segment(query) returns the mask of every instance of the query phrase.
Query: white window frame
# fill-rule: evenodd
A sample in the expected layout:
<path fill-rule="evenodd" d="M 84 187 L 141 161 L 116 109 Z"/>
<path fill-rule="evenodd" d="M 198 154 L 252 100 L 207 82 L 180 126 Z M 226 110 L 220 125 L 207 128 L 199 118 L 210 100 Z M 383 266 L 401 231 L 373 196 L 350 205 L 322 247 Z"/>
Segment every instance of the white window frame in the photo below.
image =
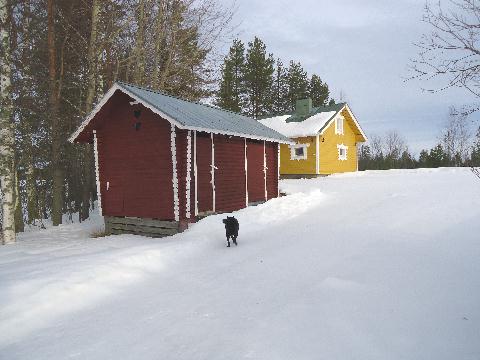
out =
<path fill-rule="evenodd" d="M 290 146 L 291 154 L 291 160 L 305 160 L 307 159 L 308 149 L 309 144 L 295 144 L 297 145 L 292 145 Z M 303 155 L 301 156 L 296 155 L 296 151 L 294 150 L 301 148 L 303 149 Z"/>
<path fill-rule="evenodd" d="M 346 161 L 348 158 L 348 146 L 346 146 L 343 144 L 338 144 L 337 146 L 338 156 L 338 160 L 341 161 Z M 344 150 L 344 154 L 342 156 L 342 150 Z"/>
<path fill-rule="evenodd" d="M 345 120 L 343 116 L 340 116 L 335 119 L 335 134 L 340 135 L 344 135 L 344 120 Z"/>

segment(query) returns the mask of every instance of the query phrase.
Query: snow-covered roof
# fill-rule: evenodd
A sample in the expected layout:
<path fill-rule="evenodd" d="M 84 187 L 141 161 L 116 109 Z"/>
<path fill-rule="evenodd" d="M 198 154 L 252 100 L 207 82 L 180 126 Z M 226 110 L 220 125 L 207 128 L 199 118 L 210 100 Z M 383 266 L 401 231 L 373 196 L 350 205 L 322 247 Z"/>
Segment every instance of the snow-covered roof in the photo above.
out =
<path fill-rule="evenodd" d="M 260 120 L 262 124 L 290 138 L 303 137 L 310 136 L 318 134 L 328 121 L 336 115 L 337 111 L 333 111 L 329 112 L 320 112 L 302 121 L 297 122 L 295 121 L 286 121 L 291 118 L 291 115 L 283 115 Z"/>
<path fill-rule="evenodd" d="M 181 129 L 202 131 L 235 136 L 239 136 L 253 139 L 270 141 L 282 143 L 293 143 L 289 138 L 273 129 L 264 125 L 253 119 L 243 115 L 208 105 L 181 99 L 161 92 L 139 87 L 135 85 L 117 82 L 102 99 L 92 112 L 69 139 L 73 143 L 85 129 L 89 123 L 106 103 L 110 97 L 112 97 L 116 91 L 121 91 L 173 124 Z"/>
<path fill-rule="evenodd" d="M 355 132 L 359 137 L 360 141 L 366 141 L 367 138 L 349 107 L 345 102 L 333 105 L 314 108 L 310 114 L 303 117 L 297 114 L 291 114 L 281 115 L 259 120 L 262 124 L 290 138 L 294 138 L 321 135 L 324 131 L 334 119 L 341 115 L 342 111 L 347 110 L 356 128 Z"/>

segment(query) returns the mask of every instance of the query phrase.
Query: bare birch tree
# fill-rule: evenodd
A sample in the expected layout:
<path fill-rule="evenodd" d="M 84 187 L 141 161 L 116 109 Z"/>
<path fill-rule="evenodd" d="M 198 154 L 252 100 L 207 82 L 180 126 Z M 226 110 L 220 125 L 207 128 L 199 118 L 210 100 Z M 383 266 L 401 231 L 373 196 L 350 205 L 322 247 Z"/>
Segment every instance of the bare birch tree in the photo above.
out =
<path fill-rule="evenodd" d="M 430 92 L 436 92 L 456 87 L 464 89 L 475 97 L 480 99 L 480 3 L 476 0 L 444 0 L 436 2 L 433 6 L 430 2 L 426 3 L 422 21 L 430 26 L 431 32 L 423 35 L 419 42 L 415 44 L 419 49 L 418 57 L 411 60 L 410 66 L 411 74 L 411 79 L 419 79 L 427 82 L 437 80 L 443 85 L 423 89 Z M 480 105 L 467 108 L 466 112 L 473 112 L 479 110 Z"/>
<path fill-rule="evenodd" d="M 12 113 L 11 79 L 12 73 L 11 46 L 10 27 L 11 15 L 11 5 L 8 0 L 0 0 L 0 43 L 2 51 L 0 55 L 0 162 L 0 179 L 2 210 L 2 224 L 1 232 L 3 244 L 10 244 L 16 242 L 15 229 L 15 181 L 14 150 L 15 138 Z"/>
<path fill-rule="evenodd" d="M 471 135 L 467 120 L 467 115 L 452 106 L 449 110 L 448 120 L 440 141 L 450 160 L 456 166 L 462 166 L 467 160 L 470 154 L 471 144 L 470 145 Z"/>

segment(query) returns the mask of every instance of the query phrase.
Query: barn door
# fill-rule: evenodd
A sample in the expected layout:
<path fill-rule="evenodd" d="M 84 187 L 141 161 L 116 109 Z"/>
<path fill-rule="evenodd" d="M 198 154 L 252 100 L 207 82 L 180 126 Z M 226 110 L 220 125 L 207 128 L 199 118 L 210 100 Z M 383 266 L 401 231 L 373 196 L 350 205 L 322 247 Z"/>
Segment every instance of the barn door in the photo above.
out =
<path fill-rule="evenodd" d="M 265 201 L 265 184 L 264 161 L 264 145 L 263 141 L 247 140 L 247 179 L 248 199 L 249 203 L 255 203 L 261 201 Z"/>
<path fill-rule="evenodd" d="M 212 176 L 212 139 L 210 134 L 203 132 L 196 132 L 196 160 L 197 170 L 196 174 L 197 178 L 197 204 L 199 213 L 203 213 L 213 211 L 213 199 Z"/>
<path fill-rule="evenodd" d="M 270 199 L 278 197 L 278 148 L 279 144 L 268 142 L 266 142 L 265 152 L 266 164 L 266 181 L 267 195 L 267 199 Z"/>
<path fill-rule="evenodd" d="M 244 208 L 246 204 L 246 187 L 245 164 L 245 139 L 240 137 L 219 135 L 215 135 L 214 149 L 215 181 L 215 212 L 228 212 Z"/>
<path fill-rule="evenodd" d="M 102 189 L 102 205 L 104 214 L 115 216 L 122 216 L 124 208 L 124 200 L 123 181 L 122 176 L 112 175 L 107 182 L 101 183 Z"/>
<path fill-rule="evenodd" d="M 100 183 L 103 214 L 110 216 L 122 216 L 124 209 L 124 180 L 123 182 L 124 166 L 123 155 L 116 150 L 121 143 L 117 137 L 113 136 L 105 136 L 105 132 L 97 132 L 98 139 L 97 141 L 98 147 L 97 151 L 98 155 Z"/>

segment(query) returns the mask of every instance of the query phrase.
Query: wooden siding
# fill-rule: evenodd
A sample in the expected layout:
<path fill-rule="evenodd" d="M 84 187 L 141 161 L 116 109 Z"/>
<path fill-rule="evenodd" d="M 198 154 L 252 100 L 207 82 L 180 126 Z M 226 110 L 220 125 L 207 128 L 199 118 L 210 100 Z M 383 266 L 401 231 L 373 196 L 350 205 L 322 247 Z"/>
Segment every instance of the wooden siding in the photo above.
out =
<path fill-rule="evenodd" d="M 247 140 L 247 177 L 248 199 L 249 203 L 251 203 L 265 200 L 265 192 L 264 169 L 264 145 L 263 141 Z"/>
<path fill-rule="evenodd" d="M 237 210 L 245 207 L 246 203 L 245 165 L 244 139 L 239 137 L 218 135 L 214 135 L 215 153 L 215 211 L 218 212 L 227 212 Z"/>
<path fill-rule="evenodd" d="M 175 221 L 166 221 L 142 218 L 116 217 L 104 216 L 105 226 L 105 233 L 109 235 L 114 234 L 132 234 L 153 237 L 162 237 L 174 235 L 179 232 L 179 222 Z"/>
<path fill-rule="evenodd" d="M 169 220 L 174 219 L 173 209 L 172 168 L 170 142 L 170 124 L 149 110 L 140 105 L 129 106 L 130 97 L 120 93 L 110 100 L 115 103 L 110 112 L 96 122 L 96 127 L 98 136 L 100 179 L 104 216 L 125 216 Z M 134 110 L 140 111 L 140 117 L 136 118 L 134 114 Z M 134 126 L 137 122 L 142 123 L 137 131 Z"/>
<path fill-rule="evenodd" d="M 276 143 L 266 142 L 266 155 L 267 177 L 267 199 L 270 199 L 278 197 L 278 144 Z"/>
<path fill-rule="evenodd" d="M 348 112 L 345 109 L 342 113 L 345 119 L 344 124 L 344 135 L 335 134 L 335 121 L 332 122 L 320 137 L 320 174 L 325 175 L 335 173 L 352 172 L 357 170 L 357 164 L 356 133 L 355 135 L 356 127 Z M 339 160 L 337 145 L 341 144 L 348 146 L 347 155 L 347 160 Z"/>
<path fill-rule="evenodd" d="M 308 144 L 307 151 L 307 159 L 303 160 L 291 160 L 291 149 L 290 145 L 281 144 L 280 151 L 281 164 L 280 165 L 280 172 L 282 175 L 295 174 L 316 174 L 316 136 L 310 137 L 304 137 L 292 139 L 298 144 Z"/>
<path fill-rule="evenodd" d="M 187 162 L 187 130 L 183 130 L 176 128 L 176 146 L 177 168 L 178 185 L 179 207 L 179 216 L 180 220 L 186 219 L 186 182 L 187 170 L 186 166 Z"/>
<path fill-rule="evenodd" d="M 178 183 L 179 221 L 175 221 L 171 140 L 171 126 L 169 122 L 155 114 L 141 104 L 129 105 L 132 99 L 122 93 L 116 93 L 92 122 L 87 132 L 97 130 L 100 189 L 102 198 L 103 214 L 110 224 L 115 224 L 112 232 L 119 232 L 146 234 L 150 232 L 161 234 L 157 228 L 169 223 L 180 225 L 187 220 L 187 203 L 190 202 L 190 220 L 195 221 L 195 152 L 197 169 L 197 196 L 199 213 L 212 212 L 214 199 L 211 180 L 212 162 L 212 133 L 197 132 L 195 147 L 193 130 L 191 134 L 190 196 L 187 189 L 188 130 L 175 129 L 176 170 Z M 247 192 L 251 203 L 265 201 L 264 154 L 264 142 L 232 136 L 213 135 L 215 146 L 215 212 L 234 211 L 245 207 Z M 266 183 L 268 199 L 278 196 L 278 162 L 277 143 L 265 142 L 266 166 Z M 246 185 L 245 160 L 245 143 L 247 143 L 247 164 L 248 190 Z M 88 134 L 81 133 L 81 138 L 88 142 Z M 143 220 L 150 222 L 155 225 L 147 225 Z M 141 125 L 136 129 L 137 122 Z"/>
<path fill-rule="evenodd" d="M 211 179 L 211 167 L 212 153 L 211 136 L 209 133 L 201 132 L 197 132 L 197 149 L 196 147 L 197 155 L 197 186 L 198 192 L 197 196 L 198 206 L 198 211 L 202 213 L 213 210 L 213 197 Z"/>

